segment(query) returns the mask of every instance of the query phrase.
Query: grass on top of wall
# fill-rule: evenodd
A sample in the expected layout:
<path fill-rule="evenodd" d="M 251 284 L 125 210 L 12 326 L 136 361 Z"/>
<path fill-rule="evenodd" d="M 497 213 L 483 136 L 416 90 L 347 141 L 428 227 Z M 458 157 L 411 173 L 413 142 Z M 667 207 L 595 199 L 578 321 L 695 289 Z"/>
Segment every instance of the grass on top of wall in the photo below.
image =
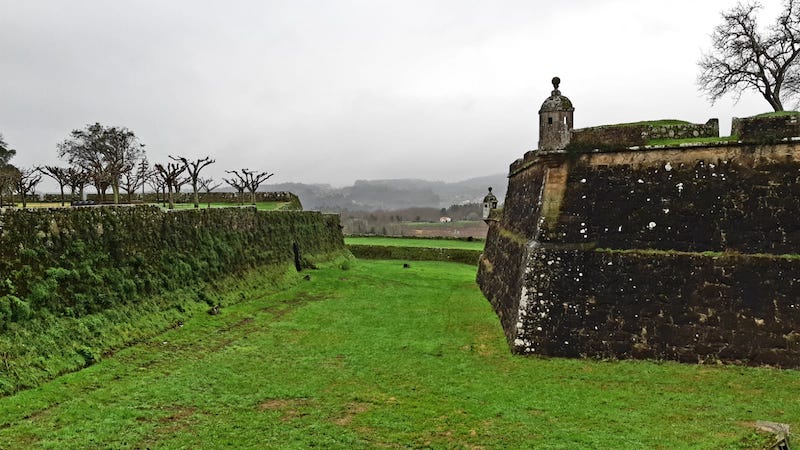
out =
<path fill-rule="evenodd" d="M 281 292 L 262 287 L 259 278 L 219 294 L 224 302 L 237 298 L 217 316 L 201 314 L 184 321 L 184 325 L 121 351 L 84 370 L 0 400 L 0 448 L 207 448 L 211 447 L 254 448 L 607 448 L 612 449 L 671 448 L 764 448 L 770 437 L 753 431 L 756 419 L 788 423 L 795 431 L 800 424 L 800 371 L 757 368 L 687 365 L 641 361 L 602 361 L 511 356 L 497 317 L 474 283 L 475 268 L 459 264 L 419 262 L 404 270 L 400 261 L 357 261 L 310 272 L 310 279 Z"/>
<path fill-rule="evenodd" d="M 658 120 L 642 121 L 637 122 L 625 123 L 607 125 L 604 127 L 623 127 L 646 126 L 650 126 L 654 127 L 663 126 L 670 126 L 691 124 L 690 122 L 682 120 L 670 119 L 662 119 Z"/>
<path fill-rule="evenodd" d="M 779 117 L 783 117 L 800 115 L 800 111 L 775 111 L 759 114 L 752 117 L 758 118 Z"/>
<path fill-rule="evenodd" d="M 683 144 L 711 144 L 735 142 L 739 142 L 739 136 L 728 136 L 724 137 L 696 137 L 676 139 L 655 139 L 647 142 L 647 146 L 679 146 Z"/>

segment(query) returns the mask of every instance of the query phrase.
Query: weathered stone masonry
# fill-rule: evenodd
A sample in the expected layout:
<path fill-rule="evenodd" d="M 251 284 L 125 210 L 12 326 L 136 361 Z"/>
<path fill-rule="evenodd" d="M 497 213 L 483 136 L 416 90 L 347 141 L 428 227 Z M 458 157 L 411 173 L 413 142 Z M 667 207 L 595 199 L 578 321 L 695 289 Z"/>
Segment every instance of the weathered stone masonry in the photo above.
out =
<path fill-rule="evenodd" d="M 486 248 L 479 267 L 478 282 L 498 315 L 513 352 L 556 356 L 671 359 L 686 362 L 726 362 L 800 368 L 800 163 L 800 144 L 784 137 L 776 143 L 762 145 L 737 142 L 698 146 L 632 150 L 625 148 L 573 153 L 560 150 L 530 152 L 512 165 L 504 209 L 490 225 Z"/>

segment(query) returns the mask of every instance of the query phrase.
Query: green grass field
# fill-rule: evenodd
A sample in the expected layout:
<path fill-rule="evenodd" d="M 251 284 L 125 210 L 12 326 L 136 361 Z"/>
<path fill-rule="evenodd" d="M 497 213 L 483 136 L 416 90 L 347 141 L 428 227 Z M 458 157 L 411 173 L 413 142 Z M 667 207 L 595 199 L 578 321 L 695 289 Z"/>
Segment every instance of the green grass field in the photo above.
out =
<path fill-rule="evenodd" d="M 610 362 L 511 356 L 495 315 L 474 284 L 475 267 L 450 263 L 416 262 L 406 270 L 399 261 L 357 261 L 310 272 L 312 278 L 278 293 L 260 289 L 258 279 L 243 283 L 223 295 L 245 300 L 223 309 L 219 316 L 202 314 L 157 337 L 105 357 L 100 363 L 0 401 L 0 448 L 395 448 L 600 448 L 604 449 L 751 448 L 764 442 L 765 437 L 753 432 L 752 422 L 759 419 L 790 423 L 795 431 L 800 424 L 800 371 L 645 362 Z"/>
<path fill-rule="evenodd" d="M 471 241 L 451 239 L 428 239 L 383 237 L 346 237 L 344 242 L 348 245 L 374 245 L 387 246 L 410 247 L 443 248 L 452 248 L 474 250 L 483 250 L 484 246 L 484 241 Z"/>
<path fill-rule="evenodd" d="M 463 221 L 441 222 L 402 222 L 403 225 L 414 228 L 456 228 L 470 227 L 475 225 L 477 221 L 473 221 L 461 220 Z"/>

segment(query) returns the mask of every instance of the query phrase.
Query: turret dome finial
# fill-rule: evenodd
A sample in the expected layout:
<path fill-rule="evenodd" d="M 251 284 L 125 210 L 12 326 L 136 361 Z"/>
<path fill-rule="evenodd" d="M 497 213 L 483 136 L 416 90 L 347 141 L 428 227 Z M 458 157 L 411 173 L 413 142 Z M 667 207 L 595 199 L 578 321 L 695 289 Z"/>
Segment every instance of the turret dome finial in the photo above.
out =
<path fill-rule="evenodd" d="M 556 76 L 552 79 L 552 83 L 554 87 L 555 90 L 558 90 L 560 83 L 560 78 Z"/>

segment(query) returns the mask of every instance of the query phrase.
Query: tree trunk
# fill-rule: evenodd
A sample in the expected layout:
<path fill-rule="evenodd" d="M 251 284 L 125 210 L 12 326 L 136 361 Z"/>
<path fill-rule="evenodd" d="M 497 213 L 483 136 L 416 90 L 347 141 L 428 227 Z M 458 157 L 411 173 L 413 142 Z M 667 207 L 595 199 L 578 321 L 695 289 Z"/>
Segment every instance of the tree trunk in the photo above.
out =
<path fill-rule="evenodd" d="M 168 209 L 172 210 L 174 207 L 172 191 L 172 189 L 168 182 L 167 190 L 168 202 L 169 204 Z"/>
<path fill-rule="evenodd" d="M 763 94 L 764 97 L 770 105 L 776 112 L 783 111 L 784 109 L 781 101 L 777 96 L 768 94 Z"/>
<path fill-rule="evenodd" d="M 111 186 L 112 190 L 113 198 L 113 203 L 115 204 L 119 204 L 119 185 L 113 182 Z"/>
<path fill-rule="evenodd" d="M 194 206 L 195 209 L 199 208 L 199 197 L 197 185 L 197 181 L 193 180 L 192 185 L 193 190 Z"/>
<path fill-rule="evenodd" d="M 62 184 L 60 184 L 60 190 L 61 206 L 64 207 L 65 205 L 65 198 L 64 185 Z"/>

